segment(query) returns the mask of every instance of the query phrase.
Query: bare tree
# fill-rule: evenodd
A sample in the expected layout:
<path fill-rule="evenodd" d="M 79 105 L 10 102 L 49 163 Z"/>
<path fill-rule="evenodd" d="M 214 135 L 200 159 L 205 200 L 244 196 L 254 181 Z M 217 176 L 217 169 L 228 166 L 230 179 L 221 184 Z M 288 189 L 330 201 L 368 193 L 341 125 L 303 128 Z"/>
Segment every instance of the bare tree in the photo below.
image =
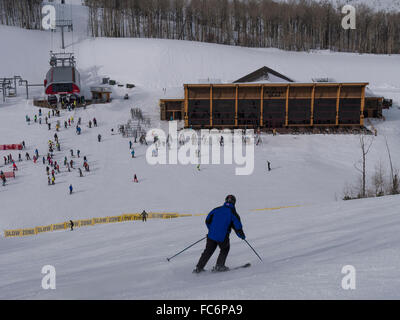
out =
<path fill-rule="evenodd" d="M 398 169 L 394 168 L 393 165 L 391 157 L 390 149 L 388 144 L 386 136 L 385 137 L 385 141 L 388 154 L 389 161 L 390 163 L 390 181 L 389 194 L 395 195 L 400 193 L 399 182 L 399 173 Z"/>
<path fill-rule="evenodd" d="M 379 162 L 379 164 L 375 166 L 375 171 L 372 177 L 372 181 L 374 188 L 374 195 L 377 197 L 384 196 L 385 194 L 385 171 L 383 167 L 381 162 Z"/>
<path fill-rule="evenodd" d="M 362 153 L 362 159 L 353 166 L 362 174 L 361 183 L 361 188 L 359 197 L 361 198 L 365 198 L 366 196 L 366 159 L 367 155 L 369 152 L 373 142 L 373 136 L 368 139 L 365 135 L 361 135 L 359 141 L 360 139 L 360 146 Z M 361 168 L 357 165 L 361 162 Z"/>

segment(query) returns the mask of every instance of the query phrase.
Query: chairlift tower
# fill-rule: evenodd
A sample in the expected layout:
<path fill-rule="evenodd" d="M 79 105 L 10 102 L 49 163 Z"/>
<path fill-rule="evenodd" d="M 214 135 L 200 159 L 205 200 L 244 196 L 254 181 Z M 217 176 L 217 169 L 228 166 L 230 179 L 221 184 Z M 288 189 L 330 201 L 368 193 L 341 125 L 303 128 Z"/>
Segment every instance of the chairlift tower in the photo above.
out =
<path fill-rule="evenodd" d="M 63 1 L 58 6 L 59 12 L 56 16 L 60 18 L 55 20 L 55 30 L 59 29 L 61 32 L 61 48 L 63 52 L 57 53 L 50 50 L 50 60 L 49 62 L 51 67 L 47 74 L 44 82 L 45 88 L 45 94 L 49 95 L 62 94 L 77 94 L 81 92 L 80 83 L 80 76 L 79 72 L 76 68 L 76 61 L 73 53 L 65 52 L 65 41 L 64 32 L 68 31 L 73 33 L 73 27 L 72 16 L 65 15 L 65 1 Z"/>
<path fill-rule="evenodd" d="M 73 32 L 73 25 L 72 20 L 58 19 L 57 18 L 55 26 L 61 30 L 62 48 L 64 50 L 65 50 L 64 31 L 66 27 L 69 32 Z"/>

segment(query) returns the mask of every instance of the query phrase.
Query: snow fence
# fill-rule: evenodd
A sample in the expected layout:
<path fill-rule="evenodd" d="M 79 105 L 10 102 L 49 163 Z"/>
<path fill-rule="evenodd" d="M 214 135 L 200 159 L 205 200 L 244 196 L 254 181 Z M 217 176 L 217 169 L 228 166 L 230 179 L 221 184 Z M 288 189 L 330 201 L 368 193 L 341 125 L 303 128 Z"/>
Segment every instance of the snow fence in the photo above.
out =
<path fill-rule="evenodd" d="M 0 150 L 22 150 L 23 147 L 22 144 L 10 144 L 6 145 L 0 145 Z"/>
<path fill-rule="evenodd" d="M 77 220 L 73 220 L 73 228 L 81 227 L 92 226 L 99 224 L 113 223 L 139 220 L 143 219 L 140 213 L 134 213 L 132 214 L 124 214 L 116 216 L 112 216 Z M 46 232 L 56 231 L 63 230 L 70 228 L 70 222 L 64 222 L 60 223 L 44 226 L 40 226 L 32 228 L 19 229 L 7 230 L 4 231 L 4 237 L 21 237 L 35 235 Z M 181 217 L 198 216 L 203 216 L 208 214 L 202 213 L 190 214 L 186 214 L 159 212 L 149 212 L 147 218 L 150 219 L 168 219 Z M 294 205 L 290 206 L 283 206 L 268 208 L 256 209 L 250 210 L 253 211 L 280 210 L 280 209 L 301 207 L 305 205 Z"/>
<path fill-rule="evenodd" d="M 40 226 L 32 228 L 17 229 L 9 230 L 4 230 L 4 237 L 21 237 L 35 235 L 42 233 L 63 230 L 70 228 L 70 222 L 63 222 L 44 226 Z M 117 216 L 113 216 L 94 218 L 78 220 L 72 220 L 74 228 L 80 227 L 93 226 L 99 224 L 113 223 L 139 220 L 143 219 L 140 213 L 135 213 L 133 214 L 124 214 Z M 147 218 L 150 219 L 168 219 L 182 217 L 192 216 L 192 214 L 164 213 L 149 212 Z"/>

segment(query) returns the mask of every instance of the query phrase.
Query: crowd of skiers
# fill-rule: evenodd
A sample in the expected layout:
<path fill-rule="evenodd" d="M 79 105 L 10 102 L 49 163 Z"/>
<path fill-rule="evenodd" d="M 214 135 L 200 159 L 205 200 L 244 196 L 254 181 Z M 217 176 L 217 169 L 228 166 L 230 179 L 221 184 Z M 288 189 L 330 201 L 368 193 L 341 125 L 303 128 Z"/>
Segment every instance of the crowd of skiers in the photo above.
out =
<path fill-rule="evenodd" d="M 57 133 L 60 130 L 61 126 L 60 120 L 57 119 L 55 127 L 54 141 L 49 139 L 48 144 L 48 154 L 42 157 L 42 161 L 43 165 L 46 165 L 46 172 L 48 185 L 54 185 L 56 181 L 56 175 L 60 173 L 60 165 L 54 158 L 54 152 L 56 151 L 61 152 L 61 145 Z M 54 109 L 49 110 L 47 113 L 42 113 L 42 109 L 39 107 L 38 114 L 34 114 L 34 122 L 37 123 L 42 124 L 42 119 L 43 115 L 46 123 L 49 131 L 52 129 L 50 119 L 53 117 L 60 117 L 60 110 Z M 64 158 L 64 166 L 69 173 L 74 168 L 74 152 L 71 148 L 70 153 L 72 158 L 68 160 L 66 155 Z M 4 165 L 11 164 L 13 165 L 13 170 L 18 170 L 18 169 L 14 161 L 11 154 L 4 157 Z M 73 116 L 69 116 L 64 122 L 64 129 L 74 126 L 75 120 Z M 81 134 L 82 119 L 79 117 L 75 128 L 77 135 Z M 91 171 L 86 155 L 83 158 L 83 169 L 87 172 Z M 97 127 L 98 125 L 97 119 L 95 117 L 88 121 L 88 128 Z M 39 159 L 39 151 L 36 149 L 32 159 L 36 163 Z M 75 110 L 76 105 L 67 105 L 68 111 Z M 83 173 L 82 168 L 78 167 L 76 168 L 79 172 L 79 176 L 83 178 Z M 28 152 L 27 151 L 25 155 L 26 160 L 32 160 Z M 30 125 L 31 118 L 26 114 L 26 122 Z M 76 152 L 77 157 L 80 158 L 80 151 L 79 148 Z M 22 161 L 22 157 L 20 153 L 17 160 Z M 69 190 L 72 194 L 73 188 L 71 184 Z M 101 142 L 101 136 L 99 133 L 98 137 L 98 141 Z M 6 180 L 4 176 L 3 184 L 4 186 Z M 61 105 L 66 102 L 60 101 Z M 0 176 L 2 180 L 4 175 Z M 23 141 L 23 145 L 25 148 L 25 144 Z"/>
<path fill-rule="evenodd" d="M 9 165 L 11 164 L 14 172 L 19 170 L 16 164 L 12 154 L 7 154 L 9 155 L 3 156 L 4 162 L 4 166 Z M 4 187 L 7 181 L 5 173 L 1 170 L 0 173 L 0 179 L 2 182 L 2 184 Z M 22 160 L 22 156 L 20 152 L 18 155 L 18 161 L 21 162 Z M 25 149 L 25 141 L 22 141 L 21 143 L 22 149 Z M 30 156 L 28 152 L 27 154 L 26 152 L 25 157 L 30 160 Z"/>
<path fill-rule="evenodd" d="M 54 136 L 54 142 L 51 140 L 48 141 L 49 148 L 49 152 L 47 153 L 47 157 L 43 157 L 43 162 L 46 166 L 46 173 L 48 177 L 48 185 L 55 185 L 56 175 L 61 173 L 60 169 L 60 165 L 54 158 L 53 148 L 54 144 L 61 146 L 56 132 Z M 75 170 L 75 162 L 73 158 L 75 158 L 74 151 L 73 149 L 70 149 L 70 159 L 66 156 L 64 156 L 63 164 L 66 169 L 66 171 L 71 172 L 71 169 Z M 83 165 L 82 165 L 86 172 L 90 172 L 90 168 L 88 163 L 87 156 L 84 156 L 83 159 Z M 83 173 L 81 167 L 76 168 L 79 172 L 79 176 L 83 178 Z M 78 148 L 76 151 L 76 157 L 80 158 L 81 151 Z M 71 184 L 68 191 L 72 194 L 73 188 Z M 60 148 L 56 150 L 61 151 Z"/>

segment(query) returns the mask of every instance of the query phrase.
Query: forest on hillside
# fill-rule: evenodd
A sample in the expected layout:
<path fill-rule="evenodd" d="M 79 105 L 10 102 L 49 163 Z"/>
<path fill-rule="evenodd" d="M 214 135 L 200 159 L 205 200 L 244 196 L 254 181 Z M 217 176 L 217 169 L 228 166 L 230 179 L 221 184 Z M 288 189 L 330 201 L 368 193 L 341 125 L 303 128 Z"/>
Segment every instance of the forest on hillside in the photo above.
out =
<path fill-rule="evenodd" d="M 41 29 L 41 10 L 42 0 L 0 0 L 0 24 L 19 27 L 27 29 Z"/>
<path fill-rule="evenodd" d="M 89 28 L 93 36 L 116 37 L 135 37 L 158 38 L 187 40 L 253 47 L 274 47 L 287 50 L 306 51 L 313 49 L 329 49 L 337 51 L 368 53 L 400 53 L 400 13 L 376 12 L 364 5 L 358 5 L 356 9 L 356 30 L 344 30 L 341 23 L 343 16 L 340 7 L 335 7 L 328 1 L 318 3 L 308 0 L 300 0 L 284 2 L 275 2 L 271 0 L 85 0 L 85 4 L 90 8 Z"/>
<path fill-rule="evenodd" d="M 291 0 L 280 2 L 269 0 L 83 0 L 84 4 L 89 8 L 89 32 L 92 37 L 121 37 L 154 38 L 188 40 L 251 47 L 273 47 L 286 50 L 305 51 L 316 49 L 329 49 L 334 51 L 387 54 L 400 54 L 400 12 L 375 11 L 364 5 L 356 5 L 356 29 L 343 30 L 341 22 L 344 16 L 341 11 L 341 7 L 336 7 L 330 1 L 315 2 L 311 0 Z M 42 0 L 0 0 L 0 24 L 32 29 L 41 29 L 41 10 Z"/>

